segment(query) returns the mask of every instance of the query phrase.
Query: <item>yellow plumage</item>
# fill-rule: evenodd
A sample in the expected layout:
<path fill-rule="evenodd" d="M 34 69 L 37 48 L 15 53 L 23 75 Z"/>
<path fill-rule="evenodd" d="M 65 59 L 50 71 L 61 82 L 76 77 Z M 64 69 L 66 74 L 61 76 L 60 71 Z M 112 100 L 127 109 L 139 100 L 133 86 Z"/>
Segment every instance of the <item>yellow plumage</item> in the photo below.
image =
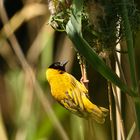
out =
<path fill-rule="evenodd" d="M 104 123 L 106 117 L 108 112 L 108 109 L 102 107 L 98 107 L 89 100 L 88 95 L 88 91 L 83 84 L 78 81 L 71 75 L 66 72 L 62 68 L 65 66 L 61 65 L 59 68 L 60 62 L 56 62 L 56 64 L 59 66 L 55 67 L 54 66 L 56 65 L 51 65 L 51 67 L 47 69 L 46 73 L 46 77 L 50 85 L 51 89 L 52 96 L 63 106 L 67 109 L 81 117 L 88 118 L 92 118 L 98 122 L 99 123 Z"/>

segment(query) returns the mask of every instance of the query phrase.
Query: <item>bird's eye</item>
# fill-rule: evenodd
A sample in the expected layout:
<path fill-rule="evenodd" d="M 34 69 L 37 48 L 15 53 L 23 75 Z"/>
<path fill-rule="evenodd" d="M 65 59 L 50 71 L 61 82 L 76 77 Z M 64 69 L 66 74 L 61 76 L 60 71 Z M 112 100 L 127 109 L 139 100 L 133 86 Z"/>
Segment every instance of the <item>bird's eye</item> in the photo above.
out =
<path fill-rule="evenodd" d="M 64 72 L 65 71 L 60 71 L 60 74 L 63 74 Z"/>

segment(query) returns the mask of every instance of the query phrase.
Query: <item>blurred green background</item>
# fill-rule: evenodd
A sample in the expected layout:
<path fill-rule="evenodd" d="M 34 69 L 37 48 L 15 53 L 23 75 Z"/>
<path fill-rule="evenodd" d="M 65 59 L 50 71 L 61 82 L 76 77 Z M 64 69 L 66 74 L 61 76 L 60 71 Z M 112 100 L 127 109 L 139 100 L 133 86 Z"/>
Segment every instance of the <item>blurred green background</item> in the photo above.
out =
<path fill-rule="evenodd" d="M 48 25 L 50 14 L 46 0 L 0 0 L 0 26 L 1 30 L 0 39 L 0 140 L 66 140 L 93 140 L 93 136 L 95 140 L 107 140 L 111 139 L 110 125 L 108 116 L 107 120 L 103 126 L 95 123 L 93 127 L 89 121 L 80 118 L 72 114 L 60 106 L 52 97 L 50 93 L 50 89 L 45 77 L 46 68 L 52 63 L 56 61 L 68 60 L 67 71 L 75 76 L 79 80 L 81 76 L 80 68 L 72 42 L 68 38 L 65 33 L 55 31 Z M 87 72 L 89 80 L 89 92 L 92 100 L 97 104 L 108 108 L 107 82 L 103 77 L 92 68 L 90 64 L 87 64 Z M 140 63 L 139 59 L 140 51 L 139 45 L 140 41 L 140 33 L 137 33 L 135 41 L 137 70 L 139 72 L 140 70 Z M 127 118 L 125 122 L 129 122 L 129 118 Z M 140 76 L 138 72 L 138 78 Z"/>

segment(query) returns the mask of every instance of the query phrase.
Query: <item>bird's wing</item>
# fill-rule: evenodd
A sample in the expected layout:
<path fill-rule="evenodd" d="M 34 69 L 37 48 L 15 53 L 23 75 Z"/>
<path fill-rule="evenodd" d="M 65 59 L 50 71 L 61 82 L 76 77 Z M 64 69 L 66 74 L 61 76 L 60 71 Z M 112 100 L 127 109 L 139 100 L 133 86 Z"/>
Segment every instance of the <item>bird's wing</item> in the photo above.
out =
<path fill-rule="evenodd" d="M 109 110 L 102 107 L 99 107 L 94 104 L 88 99 L 87 94 L 88 96 L 88 91 L 83 84 L 78 81 L 71 75 L 69 75 L 71 83 L 70 84 L 68 87 L 68 88 L 65 93 L 67 97 L 67 98 L 60 102 L 62 102 L 62 103 L 65 107 L 66 108 L 74 113 L 75 113 L 80 116 L 85 117 L 85 118 L 90 117 L 97 121 L 99 123 L 104 123 L 106 115 L 107 115 L 108 111 Z"/>
<path fill-rule="evenodd" d="M 82 96 L 83 96 L 87 97 L 88 93 L 88 91 L 83 84 L 76 80 L 72 75 L 68 74 L 67 78 L 68 77 L 67 81 L 68 79 L 67 83 L 69 83 L 65 92 L 66 98 L 63 99 L 63 101 L 62 99 L 60 103 L 66 108 L 71 111 L 78 114 L 79 116 L 83 116 L 84 108 L 84 102 L 83 104 Z"/>

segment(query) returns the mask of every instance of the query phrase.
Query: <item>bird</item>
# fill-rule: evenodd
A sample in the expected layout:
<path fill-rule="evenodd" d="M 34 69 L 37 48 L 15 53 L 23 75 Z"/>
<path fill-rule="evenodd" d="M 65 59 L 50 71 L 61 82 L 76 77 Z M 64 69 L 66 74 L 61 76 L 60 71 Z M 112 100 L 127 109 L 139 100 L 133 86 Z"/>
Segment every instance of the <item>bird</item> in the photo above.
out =
<path fill-rule="evenodd" d="M 90 118 L 96 121 L 97 123 L 102 124 L 105 122 L 105 119 L 108 114 L 109 110 L 103 107 L 98 106 L 91 102 L 89 98 L 88 91 L 84 85 L 84 84 L 80 82 L 72 75 L 66 72 L 65 67 L 67 63 L 67 61 L 65 62 L 56 62 L 52 64 L 47 68 L 46 73 L 46 78 L 50 86 L 52 96 L 53 96 L 55 100 L 65 108 L 78 116 L 86 119 Z"/>

